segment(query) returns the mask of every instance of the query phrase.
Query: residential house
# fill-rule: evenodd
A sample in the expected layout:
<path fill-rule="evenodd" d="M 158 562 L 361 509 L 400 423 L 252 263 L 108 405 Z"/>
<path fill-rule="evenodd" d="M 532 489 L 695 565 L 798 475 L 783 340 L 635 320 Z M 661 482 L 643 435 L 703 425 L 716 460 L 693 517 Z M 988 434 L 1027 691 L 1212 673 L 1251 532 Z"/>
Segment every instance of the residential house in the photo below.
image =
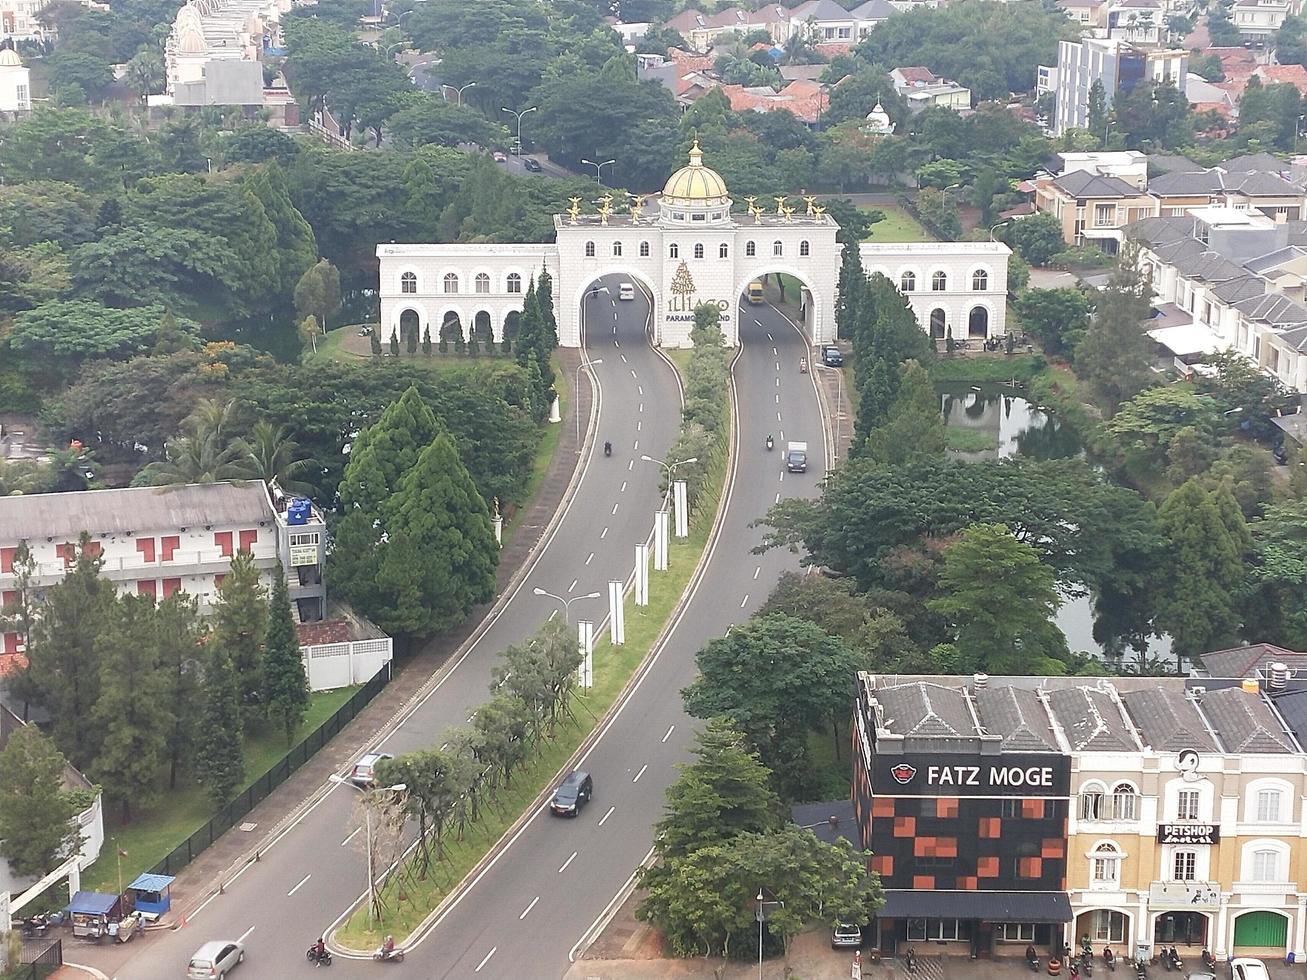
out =
<path fill-rule="evenodd" d="M 1155 177 L 1148 183 L 1147 192 L 1158 201 L 1153 213 L 1161 216 L 1184 215 L 1190 208 L 1213 206 L 1260 212 L 1278 222 L 1296 221 L 1307 216 L 1304 212 L 1304 190 L 1276 174 L 1254 171 L 1239 173 L 1226 172 L 1223 168 L 1166 174 Z"/>
<path fill-rule="evenodd" d="M 1150 81 L 1174 84 L 1183 96 L 1187 82 L 1188 52 L 1140 47 L 1117 39 L 1086 38 L 1079 41 L 1060 41 L 1057 70 L 1055 111 L 1052 130 L 1059 137 L 1071 129 L 1087 129 L 1089 125 L 1089 94 L 1096 81 L 1102 85 L 1106 107 L 1110 108 L 1118 92 L 1129 93 L 1136 85 Z"/>
<path fill-rule="evenodd" d="M 692 50 L 701 53 L 709 51 L 721 36 L 733 34 L 743 35 L 755 30 L 765 30 L 777 43 L 782 42 L 789 36 L 790 11 L 777 5 L 766 5 L 755 11 L 739 8 L 727 8 L 712 14 L 690 9 L 683 10 L 662 25 L 677 31 L 684 37 Z"/>
<path fill-rule="evenodd" d="M 833 0 L 807 0 L 789 11 L 790 34 L 800 33 L 813 45 L 831 44 L 854 44 L 866 34 L 860 34 L 857 15 Z"/>
<path fill-rule="evenodd" d="M 727 97 L 733 111 L 740 112 L 750 111 L 755 112 L 787 111 L 809 126 L 816 126 L 829 104 L 829 98 L 824 87 L 817 82 L 804 80 L 797 80 L 787 84 L 779 91 L 766 87 L 748 87 L 722 84 L 717 86 Z"/>
<path fill-rule="evenodd" d="M 1148 180 L 1148 159 L 1142 152 L 1132 150 L 1128 151 L 1067 151 L 1055 155 L 1061 166 L 1059 173 L 1063 175 L 1078 170 L 1101 176 L 1117 177 L 1141 191 L 1146 189 Z"/>
<path fill-rule="evenodd" d="M 1105 0 L 1058 0 L 1057 6 L 1062 9 L 1069 19 L 1083 28 L 1092 36 L 1100 36 L 1097 32 L 1106 30 L 1108 6 Z"/>
<path fill-rule="evenodd" d="M 1069 245 L 1078 246 L 1093 242 L 1109 252 L 1115 252 L 1124 238 L 1124 227 L 1152 214 L 1154 202 L 1144 191 L 1116 176 L 1103 176 L 1084 170 L 1073 170 L 1056 177 L 1036 178 L 1035 206 L 1038 211 L 1052 214 L 1061 224 L 1063 240 Z"/>
<path fill-rule="evenodd" d="M 1160 0 L 1110 0 L 1107 12 L 1106 37 L 1133 45 L 1154 46 L 1161 44 L 1165 35 L 1165 16 Z"/>
<path fill-rule="evenodd" d="M 854 8 L 851 12 L 856 21 L 857 39 L 863 40 L 878 26 L 894 14 L 900 12 L 900 8 L 888 0 L 866 0 L 866 2 Z"/>
<path fill-rule="evenodd" d="M 1276 32 L 1291 13 L 1297 12 L 1301 5 L 1290 0 L 1235 0 L 1231 12 L 1231 19 L 1242 37 L 1253 42 L 1265 42 Z"/>
<path fill-rule="evenodd" d="M 969 89 L 935 75 L 928 68 L 921 66 L 897 67 L 888 74 L 896 91 L 907 100 L 909 109 L 914 115 L 930 107 L 939 106 L 955 110 L 970 110 L 972 98 Z"/>

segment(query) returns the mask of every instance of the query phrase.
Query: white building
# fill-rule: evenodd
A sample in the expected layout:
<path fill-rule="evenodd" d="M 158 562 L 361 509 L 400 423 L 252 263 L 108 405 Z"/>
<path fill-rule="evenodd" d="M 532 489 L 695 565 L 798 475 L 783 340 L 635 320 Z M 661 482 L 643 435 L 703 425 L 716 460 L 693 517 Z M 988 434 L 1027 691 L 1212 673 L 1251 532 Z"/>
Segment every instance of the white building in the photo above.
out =
<path fill-rule="evenodd" d="M 1056 103 L 1053 130 L 1058 137 L 1070 129 L 1087 129 L 1089 124 L 1089 95 L 1095 81 L 1102 83 L 1105 99 L 1105 109 L 1110 108 L 1118 92 L 1129 92 L 1138 84 L 1154 81 L 1173 84 L 1183 96 L 1187 79 L 1188 53 L 1182 50 L 1159 50 L 1138 48 L 1118 39 L 1087 38 L 1080 41 L 1059 41 L 1059 56 L 1055 81 Z"/>
<path fill-rule="evenodd" d="M 2 47 L 0 51 L 0 115 L 11 116 L 28 113 L 31 108 L 30 85 L 30 72 L 16 52 L 11 47 Z"/>
<path fill-rule="evenodd" d="M 835 336 L 834 307 L 841 248 L 835 237 L 839 226 L 810 198 L 792 207 L 785 198 L 773 198 L 770 210 L 750 198 L 751 213 L 736 215 L 721 175 L 705 166 L 697 143 L 690 152 L 690 161 L 666 182 L 656 214 L 582 215 L 555 215 L 555 244 L 385 244 L 378 246 L 382 335 L 448 337 L 461 333 L 502 340 L 506 325 L 512 335 L 530 281 L 544 269 L 551 277 L 561 345 L 580 346 L 588 297 L 598 279 L 619 274 L 640 285 L 653 302 L 653 342 L 666 347 L 689 347 L 694 306 L 706 301 L 717 304 L 727 344 L 738 344 L 738 305 L 749 283 L 766 275 L 783 274 L 801 283 L 799 325 L 813 344 L 830 342 Z M 895 282 L 911 281 L 917 293 L 909 298 L 923 328 L 943 338 L 950 327 L 957 339 L 1001 336 L 1005 333 L 1008 248 L 1000 243 L 863 244 L 860 249 L 867 272 L 882 271 Z"/>
<path fill-rule="evenodd" d="M 1231 11 L 1233 23 L 1242 37 L 1252 40 L 1266 41 L 1281 27 L 1288 16 L 1301 12 L 1301 3 L 1296 0 L 1236 0 Z"/>
<path fill-rule="evenodd" d="M 885 275 L 908 301 L 920 325 L 936 340 L 945 339 L 950 333 L 955 340 L 1001 337 L 1006 334 L 1007 267 L 1011 251 L 1005 244 L 993 242 L 954 242 L 945 243 L 862 243 L 859 249 L 865 272 Z"/>
<path fill-rule="evenodd" d="M 248 481 L 177 486 L 112 489 L 0 497 L 0 601 L 16 601 L 14 560 L 18 545 L 25 542 L 37 565 L 32 585 L 41 589 L 59 583 L 75 559 L 75 546 L 83 532 L 90 534 L 90 549 L 104 559 L 101 575 L 120 590 L 162 599 L 182 590 L 198 599 L 202 612 L 211 604 L 237 550 L 249 551 L 265 576 L 280 565 L 287 576 L 290 599 L 304 621 L 320 619 L 324 611 L 325 524 L 320 513 L 311 509 L 302 518 L 295 509 L 276 506 L 261 481 Z M 22 653 L 21 637 L 13 632 L 3 634 L 0 650 L 5 656 Z"/>

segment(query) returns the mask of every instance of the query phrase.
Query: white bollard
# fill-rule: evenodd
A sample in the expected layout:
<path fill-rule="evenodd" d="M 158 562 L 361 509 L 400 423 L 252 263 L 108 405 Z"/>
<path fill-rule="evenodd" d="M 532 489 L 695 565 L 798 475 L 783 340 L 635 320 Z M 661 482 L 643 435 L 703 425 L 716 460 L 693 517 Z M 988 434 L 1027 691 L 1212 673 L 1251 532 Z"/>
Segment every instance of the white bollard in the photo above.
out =
<path fill-rule="evenodd" d="M 614 646 L 623 645 L 625 641 L 623 593 L 625 584 L 620 581 L 609 581 L 610 628 L 610 639 Z"/>

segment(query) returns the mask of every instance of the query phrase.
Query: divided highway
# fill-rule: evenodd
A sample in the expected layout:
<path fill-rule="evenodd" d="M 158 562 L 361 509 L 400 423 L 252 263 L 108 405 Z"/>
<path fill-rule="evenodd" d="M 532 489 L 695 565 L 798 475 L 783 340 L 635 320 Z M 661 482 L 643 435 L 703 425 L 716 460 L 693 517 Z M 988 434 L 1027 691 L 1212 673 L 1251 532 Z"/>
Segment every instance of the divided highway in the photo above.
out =
<path fill-rule="evenodd" d="M 600 387 L 597 428 L 586 450 L 579 485 L 564 515 L 514 593 L 467 650 L 444 669 L 437 685 L 376 747 L 396 755 L 438 743 L 450 726 L 462 724 L 487 697 L 491 671 L 504 647 L 525 639 L 555 611 L 556 602 L 532 594 L 536 586 L 564 596 L 598 591 L 606 597 L 608 580 L 628 580 L 634 564 L 634 545 L 648 538 L 659 502 L 660 468 L 638 458 L 643 454 L 664 458 L 679 427 L 681 396 L 674 370 L 647 343 L 648 303 L 638 290 L 634 301 L 617 302 L 617 276 L 603 282 L 610 291 L 585 300 L 586 332 Z M 183 974 L 190 956 L 205 940 L 242 939 L 248 954 L 236 977 L 284 977 L 305 970 L 304 951 L 365 888 L 366 872 L 358 828 L 357 793 L 347 786 L 335 785 L 218 895 L 192 915 L 186 927 L 121 948 L 126 958 L 113 974 L 122 980 L 170 980 Z M 606 599 L 579 602 L 572 615 L 601 620 L 606 612 Z M 333 968 L 337 976 L 372 970 L 374 966 L 338 958 Z M 613 442 L 613 458 L 603 458 L 603 441 Z M 422 953 L 435 957 L 438 943 L 427 943 Z M 527 968 L 520 976 L 541 976 L 537 968 Z M 522 946 L 524 959 L 530 961 L 529 947 Z M 604 783 L 600 801 L 611 792 Z M 406 966 L 414 975 L 428 975 Z"/>

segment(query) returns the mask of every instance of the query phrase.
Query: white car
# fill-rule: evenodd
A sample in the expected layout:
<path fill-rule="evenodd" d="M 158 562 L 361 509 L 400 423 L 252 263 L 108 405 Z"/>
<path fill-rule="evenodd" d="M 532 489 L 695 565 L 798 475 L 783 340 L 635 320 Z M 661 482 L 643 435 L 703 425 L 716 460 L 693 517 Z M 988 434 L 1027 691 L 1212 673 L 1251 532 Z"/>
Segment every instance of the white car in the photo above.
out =
<path fill-rule="evenodd" d="M 374 768 L 377 763 L 383 760 L 392 759 L 393 755 L 383 752 L 364 754 L 352 768 L 348 780 L 359 788 L 371 789 L 375 782 Z"/>
<path fill-rule="evenodd" d="M 223 980 L 232 969 L 244 959 L 244 951 L 243 944 L 233 940 L 227 941 L 212 941 L 204 943 L 189 960 L 187 975 L 188 980 L 208 980 L 212 978 Z"/>
<path fill-rule="evenodd" d="M 1252 958 L 1236 958 L 1231 961 L 1232 980 L 1269 980 L 1269 975 L 1266 966 L 1260 959 Z"/>

